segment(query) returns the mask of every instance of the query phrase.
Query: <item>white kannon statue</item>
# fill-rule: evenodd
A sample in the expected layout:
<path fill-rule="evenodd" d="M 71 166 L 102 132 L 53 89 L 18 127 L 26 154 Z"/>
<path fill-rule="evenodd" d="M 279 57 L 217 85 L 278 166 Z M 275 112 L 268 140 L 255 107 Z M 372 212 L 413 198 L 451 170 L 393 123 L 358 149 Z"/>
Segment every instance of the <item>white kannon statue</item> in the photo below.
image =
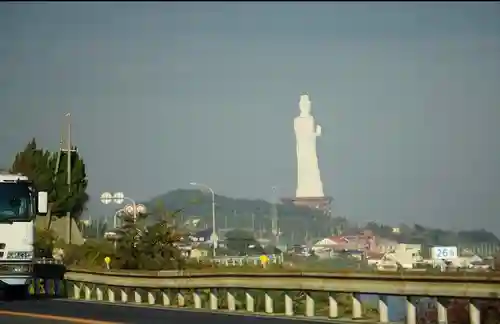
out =
<path fill-rule="evenodd" d="M 316 148 L 316 138 L 321 135 L 321 126 L 315 124 L 314 118 L 311 114 L 311 102 L 308 95 L 306 94 L 300 96 L 299 106 L 300 110 L 300 115 L 294 119 L 294 127 L 296 138 L 297 170 L 297 183 L 296 198 L 317 197 L 324 197 L 323 186 L 321 179 Z"/>

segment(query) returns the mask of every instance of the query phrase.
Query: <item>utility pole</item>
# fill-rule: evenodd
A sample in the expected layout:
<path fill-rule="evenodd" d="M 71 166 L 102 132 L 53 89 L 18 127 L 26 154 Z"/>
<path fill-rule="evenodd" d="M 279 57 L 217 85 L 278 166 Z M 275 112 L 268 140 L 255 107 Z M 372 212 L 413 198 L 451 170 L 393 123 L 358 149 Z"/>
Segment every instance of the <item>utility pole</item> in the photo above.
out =
<path fill-rule="evenodd" d="M 72 153 L 78 150 L 73 149 L 71 139 L 71 115 L 72 114 L 68 113 L 64 116 L 67 117 L 66 122 L 66 135 L 62 135 L 56 164 L 55 175 L 58 173 L 62 154 L 65 153 L 67 154 L 67 180 L 68 190 L 69 196 L 71 193 L 71 185 L 72 181 L 71 177 L 72 169 Z M 66 214 L 66 218 L 67 224 L 66 228 L 67 234 L 66 236 L 68 244 L 71 244 L 71 223 L 71 212 L 69 209 Z"/>
<path fill-rule="evenodd" d="M 68 130 L 67 137 L 67 177 L 68 193 L 70 196 L 71 192 L 71 175 L 72 163 L 71 159 L 72 155 L 71 138 L 71 121 L 70 116 L 71 118 L 70 112 L 65 115 L 68 117 L 67 122 L 68 122 L 67 127 L 67 132 Z M 71 212 L 68 208 L 67 214 L 67 218 L 68 224 L 67 228 L 68 232 L 68 243 L 71 244 Z"/>
<path fill-rule="evenodd" d="M 213 253 L 212 253 L 214 258 L 216 255 L 216 250 L 218 246 L 218 237 L 216 233 L 216 209 L 215 194 L 214 190 L 210 187 L 204 184 L 193 182 L 191 182 L 190 185 L 197 186 L 204 188 L 210 191 L 212 198 L 212 234 L 210 239 L 212 242 Z"/>
<path fill-rule="evenodd" d="M 233 214 L 231 222 L 232 226 L 232 228 L 235 228 L 238 227 L 234 225 L 240 223 L 237 220 L 238 215 L 236 210 L 233 210 Z"/>

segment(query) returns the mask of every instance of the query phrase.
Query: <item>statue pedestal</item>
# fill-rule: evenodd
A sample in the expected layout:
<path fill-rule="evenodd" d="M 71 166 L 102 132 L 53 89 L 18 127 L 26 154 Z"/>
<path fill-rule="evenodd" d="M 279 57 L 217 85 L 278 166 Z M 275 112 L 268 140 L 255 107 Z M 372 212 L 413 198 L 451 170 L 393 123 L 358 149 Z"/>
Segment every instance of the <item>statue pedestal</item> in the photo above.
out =
<path fill-rule="evenodd" d="M 331 212 L 331 203 L 334 199 L 331 197 L 297 197 L 293 198 L 282 198 L 281 200 L 285 203 L 292 203 L 297 206 L 304 207 L 308 207 L 308 208 L 321 210 L 323 212 L 328 216 Z"/>

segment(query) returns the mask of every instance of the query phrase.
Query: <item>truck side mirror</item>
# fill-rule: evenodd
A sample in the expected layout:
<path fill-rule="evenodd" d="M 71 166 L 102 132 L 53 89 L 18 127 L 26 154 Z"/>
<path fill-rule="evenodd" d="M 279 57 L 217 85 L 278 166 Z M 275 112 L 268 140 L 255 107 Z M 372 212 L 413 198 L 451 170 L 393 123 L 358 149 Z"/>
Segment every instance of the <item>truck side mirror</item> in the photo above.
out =
<path fill-rule="evenodd" d="M 48 212 L 48 193 L 46 192 L 38 192 L 37 207 L 37 213 L 40 214 L 47 214 Z"/>

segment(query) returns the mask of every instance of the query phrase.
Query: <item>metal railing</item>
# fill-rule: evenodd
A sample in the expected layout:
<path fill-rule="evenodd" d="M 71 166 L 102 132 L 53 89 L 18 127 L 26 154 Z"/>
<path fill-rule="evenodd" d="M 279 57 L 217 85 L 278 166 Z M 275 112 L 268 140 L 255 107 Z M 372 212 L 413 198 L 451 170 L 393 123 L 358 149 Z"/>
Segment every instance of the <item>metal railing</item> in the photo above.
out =
<path fill-rule="evenodd" d="M 52 264 L 61 265 L 63 264 L 62 260 L 58 260 L 53 258 L 48 258 L 42 257 L 44 258 L 36 258 L 35 260 L 35 264 Z"/>
<path fill-rule="evenodd" d="M 481 300 L 498 301 L 500 294 L 500 277 L 486 276 L 463 277 L 459 276 L 405 274 L 333 273 L 188 273 L 149 274 L 136 272 L 93 272 L 73 269 L 65 274 L 65 290 L 68 297 L 79 300 L 93 300 L 102 302 L 159 305 L 167 307 L 190 307 L 196 309 L 236 311 L 274 316 L 298 317 L 361 320 L 365 323 L 389 323 L 388 296 L 400 296 L 404 299 L 406 324 L 417 324 L 417 299 L 425 297 L 434 301 L 440 323 L 447 323 L 447 301 L 456 298 L 467 298 L 470 324 L 481 324 Z M 363 302 L 362 294 L 377 296 L 376 302 L 369 305 Z"/>
<path fill-rule="evenodd" d="M 226 266 L 243 266 L 250 265 L 257 266 L 263 264 L 259 256 L 219 256 L 221 257 L 210 258 L 212 259 L 201 260 L 199 261 L 203 261 L 219 265 Z M 281 255 L 270 255 L 268 261 L 269 264 L 283 264 L 283 259 Z"/>

